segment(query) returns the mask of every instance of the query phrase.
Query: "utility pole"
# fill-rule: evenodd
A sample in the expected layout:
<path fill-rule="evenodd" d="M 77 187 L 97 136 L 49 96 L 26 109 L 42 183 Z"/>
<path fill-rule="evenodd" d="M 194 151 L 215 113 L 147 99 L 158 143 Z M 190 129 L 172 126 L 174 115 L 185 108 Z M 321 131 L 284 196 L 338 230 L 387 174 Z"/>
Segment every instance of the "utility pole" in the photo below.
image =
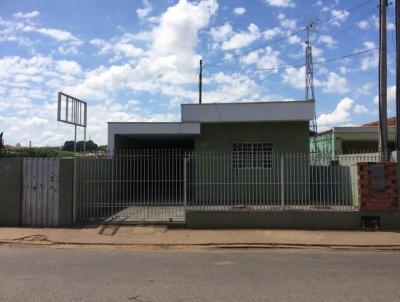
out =
<path fill-rule="evenodd" d="M 309 21 L 308 21 L 306 25 L 307 39 L 305 42 L 306 46 L 305 63 L 305 100 L 311 100 L 315 101 L 314 83 L 313 70 L 312 44 L 311 37 L 312 32 L 318 20 L 315 18 Z M 316 113 L 314 111 L 314 117 L 312 121 L 311 119 L 310 126 L 310 130 L 315 133 L 317 133 Z"/>
<path fill-rule="evenodd" d="M 379 152 L 381 155 L 383 161 L 387 161 L 388 157 L 388 148 L 387 117 L 387 40 L 386 36 L 387 26 L 386 18 L 387 0 L 380 0 L 380 17 L 379 56 Z"/>
<path fill-rule="evenodd" d="M 202 58 L 199 63 L 199 104 L 203 103 L 202 102 L 202 77 L 203 63 Z"/>
<path fill-rule="evenodd" d="M 396 29 L 396 150 L 400 152 L 400 0 L 396 0 L 395 5 L 395 13 L 396 19 L 395 17 Z"/>

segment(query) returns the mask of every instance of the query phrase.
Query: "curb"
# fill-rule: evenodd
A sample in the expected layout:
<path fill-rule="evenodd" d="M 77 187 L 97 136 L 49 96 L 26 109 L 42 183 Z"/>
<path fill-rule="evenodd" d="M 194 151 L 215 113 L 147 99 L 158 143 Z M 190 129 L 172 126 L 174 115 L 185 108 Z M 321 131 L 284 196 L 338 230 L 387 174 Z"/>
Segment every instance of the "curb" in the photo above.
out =
<path fill-rule="evenodd" d="M 43 238 L 39 240 L 27 240 L 23 239 L 5 240 L 0 240 L 0 245 L 10 245 L 52 247 L 100 247 L 143 248 L 148 248 L 168 250 L 197 249 L 218 249 L 222 250 L 249 249 L 275 249 L 306 250 L 351 251 L 383 251 L 400 252 L 400 245 L 361 245 L 339 244 L 304 244 L 282 243 L 216 243 L 203 243 L 181 244 L 155 243 L 93 243 L 71 242 L 52 241 Z"/>

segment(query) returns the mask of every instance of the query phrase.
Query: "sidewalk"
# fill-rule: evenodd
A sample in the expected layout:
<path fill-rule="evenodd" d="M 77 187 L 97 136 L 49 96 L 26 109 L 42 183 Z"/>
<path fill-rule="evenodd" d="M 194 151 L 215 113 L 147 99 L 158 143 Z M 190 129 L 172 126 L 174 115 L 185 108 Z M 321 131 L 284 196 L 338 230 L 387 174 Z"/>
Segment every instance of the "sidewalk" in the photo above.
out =
<path fill-rule="evenodd" d="M 230 248 L 239 247 L 258 248 L 262 247 L 269 248 L 274 247 L 305 248 L 320 247 L 348 249 L 381 249 L 400 250 L 400 232 L 389 232 L 341 231 L 314 231 L 292 230 L 204 230 L 170 229 L 164 226 L 86 226 L 88 227 L 63 229 L 57 228 L 0 228 L 0 243 L 55 245 L 97 245 L 134 246 L 185 247 L 221 247 Z"/>

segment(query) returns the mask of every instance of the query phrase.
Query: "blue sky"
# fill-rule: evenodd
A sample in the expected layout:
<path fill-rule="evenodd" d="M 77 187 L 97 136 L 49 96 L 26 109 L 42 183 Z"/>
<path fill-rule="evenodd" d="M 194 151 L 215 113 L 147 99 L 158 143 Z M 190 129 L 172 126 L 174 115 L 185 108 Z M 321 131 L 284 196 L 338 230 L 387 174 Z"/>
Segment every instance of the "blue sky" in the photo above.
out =
<path fill-rule="evenodd" d="M 347 55 L 378 47 L 378 0 L 324 0 L 320 1 L 298 0 L 223 0 L 186 1 L 124 0 L 109 1 L 89 0 L 73 1 L 1 0 L 0 5 L 0 131 L 5 131 L 5 143 L 27 145 L 31 139 L 33 145 L 60 145 L 66 140 L 73 139 L 73 127 L 56 122 L 56 100 L 58 91 L 64 91 L 88 102 L 88 136 L 97 143 L 105 144 L 107 140 L 107 121 L 180 121 L 180 103 L 197 102 L 198 60 L 204 58 L 204 102 L 226 102 L 300 100 L 304 99 L 304 64 L 305 25 L 307 20 L 318 18 L 316 28 L 312 35 L 314 57 L 318 126 L 322 130 L 333 126 L 356 125 L 377 119 L 377 96 L 378 54 L 376 50 L 341 60 L 331 60 Z M 389 116 L 394 115 L 395 77 L 394 37 L 394 6 L 388 7 L 388 59 L 389 77 L 388 86 Z"/>

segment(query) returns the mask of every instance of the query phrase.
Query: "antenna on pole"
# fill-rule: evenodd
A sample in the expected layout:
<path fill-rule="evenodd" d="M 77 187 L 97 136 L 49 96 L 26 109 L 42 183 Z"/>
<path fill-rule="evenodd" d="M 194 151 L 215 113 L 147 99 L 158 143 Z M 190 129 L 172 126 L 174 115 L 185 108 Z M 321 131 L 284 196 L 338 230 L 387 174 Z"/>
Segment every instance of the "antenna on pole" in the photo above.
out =
<path fill-rule="evenodd" d="M 306 46 L 306 53 L 305 74 L 305 83 L 306 81 L 305 98 L 306 100 L 311 99 L 315 99 L 314 87 L 313 72 L 312 46 L 311 37 L 312 32 L 315 27 L 317 21 L 318 20 L 315 19 L 308 21 L 306 25 L 307 39 L 305 42 Z"/>
<path fill-rule="evenodd" d="M 315 101 L 314 83 L 313 68 L 312 45 L 311 36 L 314 29 L 318 21 L 318 18 L 311 18 L 307 21 L 306 26 L 307 38 L 305 42 L 306 45 L 305 52 L 305 100 L 311 100 Z M 316 114 L 314 111 L 314 117 L 312 121 L 311 119 L 310 125 L 310 129 L 313 133 L 317 133 L 317 127 Z"/>
<path fill-rule="evenodd" d="M 202 102 L 202 77 L 203 63 L 202 58 L 199 63 L 199 104 L 203 103 Z"/>

